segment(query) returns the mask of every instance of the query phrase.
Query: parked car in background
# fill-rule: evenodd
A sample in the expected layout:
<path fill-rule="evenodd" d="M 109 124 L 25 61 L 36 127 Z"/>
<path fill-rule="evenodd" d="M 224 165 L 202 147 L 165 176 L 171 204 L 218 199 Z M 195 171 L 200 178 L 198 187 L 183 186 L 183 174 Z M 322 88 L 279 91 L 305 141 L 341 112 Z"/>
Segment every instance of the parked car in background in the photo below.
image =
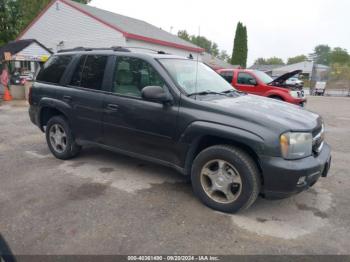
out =
<path fill-rule="evenodd" d="M 294 87 L 292 86 L 298 87 L 302 87 L 304 86 L 304 82 L 296 77 L 292 77 L 286 80 L 286 85 L 290 86 Z"/>
<path fill-rule="evenodd" d="M 260 194 L 268 198 L 284 198 L 307 189 L 315 184 L 321 176 L 326 177 L 331 163 L 331 149 L 324 140 L 324 124 L 321 116 L 290 104 L 240 92 L 235 89 L 209 67 L 194 60 L 162 53 L 134 53 L 124 48 L 103 49 L 81 49 L 65 51 L 51 57 L 37 76 L 29 98 L 29 113 L 31 121 L 45 133 L 48 146 L 54 156 L 64 160 L 75 157 L 84 145 L 93 145 L 174 168 L 184 175 L 190 177 L 194 193 L 205 204 L 214 209 L 226 212 L 236 212 L 252 205 Z"/>
<path fill-rule="evenodd" d="M 302 71 L 298 70 L 283 75 L 273 80 L 269 75 L 261 71 L 256 70 L 238 69 L 221 69 L 216 71 L 228 82 L 234 87 L 240 91 L 271 98 L 283 101 L 302 106 L 306 103 L 307 100 L 304 93 L 303 88 L 298 86 L 289 86 L 286 81 Z"/>
<path fill-rule="evenodd" d="M 318 96 L 324 96 L 326 88 L 326 84 L 328 83 L 324 82 L 318 82 L 320 81 L 316 82 L 315 87 L 313 91 L 313 95 Z"/>
<path fill-rule="evenodd" d="M 23 78 L 21 76 L 19 72 L 14 72 L 10 77 L 10 84 L 13 85 L 24 85 L 26 80 Z"/>
<path fill-rule="evenodd" d="M 26 72 L 22 72 L 20 75 L 20 78 L 25 80 L 26 81 L 33 81 L 34 79 L 34 75 L 33 73 L 29 71 L 24 71 Z"/>

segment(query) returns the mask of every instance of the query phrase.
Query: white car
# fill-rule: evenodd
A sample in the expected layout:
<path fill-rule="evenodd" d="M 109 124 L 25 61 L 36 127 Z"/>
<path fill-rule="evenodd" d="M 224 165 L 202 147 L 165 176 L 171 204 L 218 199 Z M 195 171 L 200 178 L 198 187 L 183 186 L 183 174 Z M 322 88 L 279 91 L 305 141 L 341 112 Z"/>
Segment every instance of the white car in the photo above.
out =
<path fill-rule="evenodd" d="M 296 77 L 292 77 L 287 80 L 286 81 L 286 85 L 299 87 L 303 87 L 304 83 L 304 82 L 300 80 Z"/>

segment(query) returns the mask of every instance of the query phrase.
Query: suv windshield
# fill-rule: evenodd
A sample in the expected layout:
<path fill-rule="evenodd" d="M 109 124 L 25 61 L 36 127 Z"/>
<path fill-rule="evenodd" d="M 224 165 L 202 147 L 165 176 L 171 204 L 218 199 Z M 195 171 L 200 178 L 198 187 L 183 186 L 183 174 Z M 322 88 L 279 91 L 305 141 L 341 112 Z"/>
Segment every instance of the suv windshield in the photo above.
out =
<path fill-rule="evenodd" d="M 261 71 L 259 71 L 255 70 L 254 72 L 257 78 L 259 79 L 266 84 L 268 84 L 274 81 L 273 80 L 268 74 L 267 74 Z"/>
<path fill-rule="evenodd" d="M 232 86 L 225 81 L 222 77 L 210 68 L 202 63 L 193 60 L 179 59 L 159 59 L 159 60 L 169 73 L 178 86 L 182 88 L 189 95 L 202 92 L 211 93 L 219 93 L 228 91 L 235 90 Z"/>

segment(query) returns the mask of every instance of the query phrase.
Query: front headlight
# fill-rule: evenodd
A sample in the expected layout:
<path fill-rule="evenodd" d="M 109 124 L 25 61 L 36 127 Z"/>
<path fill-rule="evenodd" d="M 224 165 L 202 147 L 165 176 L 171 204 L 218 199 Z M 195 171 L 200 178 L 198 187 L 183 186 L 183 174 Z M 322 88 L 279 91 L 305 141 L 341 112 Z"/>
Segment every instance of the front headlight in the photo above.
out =
<path fill-rule="evenodd" d="M 282 155 L 285 159 L 299 159 L 307 157 L 311 155 L 312 153 L 312 134 L 310 133 L 299 133 L 287 132 L 289 133 L 282 134 L 280 138 L 281 151 Z"/>
<path fill-rule="evenodd" d="M 293 98 L 299 98 L 300 97 L 299 92 L 299 91 L 290 90 L 289 93 Z"/>

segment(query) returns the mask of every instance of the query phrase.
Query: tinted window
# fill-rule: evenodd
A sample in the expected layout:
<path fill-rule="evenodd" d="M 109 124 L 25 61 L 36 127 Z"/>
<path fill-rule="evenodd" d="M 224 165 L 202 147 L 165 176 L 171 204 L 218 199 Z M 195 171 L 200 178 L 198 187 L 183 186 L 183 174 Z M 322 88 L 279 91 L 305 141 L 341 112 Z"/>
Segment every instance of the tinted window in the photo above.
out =
<path fill-rule="evenodd" d="M 57 84 L 59 83 L 61 78 L 69 64 L 72 60 L 73 56 L 67 55 L 62 55 L 58 56 L 53 56 L 45 63 L 43 67 L 40 71 L 36 79 L 38 81 L 46 82 L 50 83 Z"/>
<path fill-rule="evenodd" d="M 154 68 L 146 62 L 142 60 L 137 58 L 127 57 L 118 57 L 116 66 L 116 70 L 115 79 L 113 83 L 113 92 L 124 95 L 139 97 L 141 97 L 141 92 L 144 87 L 149 86 L 160 86 L 162 87 L 166 84 Z"/>
<path fill-rule="evenodd" d="M 81 56 L 79 60 L 79 62 L 76 68 L 75 69 L 74 73 L 71 79 L 70 85 L 72 86 L 76 86 L 80 87 L 81 83 L 83 70 L 86 58 L 86 56 Z"/>
<path fill-rule="evenodd" d="M 225 72 L 221 72 L 220 74 L 227 82 L 231 84 L 233 80 L 233 72 L 231 71 L 223 71 Z"/>
<path fill-rule="evenodd" d="M 256 82 L 255 78 L 249 74 L 247 73 L 239 73 L 238 76 L 237 83 L 239 84 L 252 85 L 253 82 Z"/>
<path fill-rule="evenodd" d="M 97 90 L 101 90 L 105 70 L 108 56 L 102 55 L 89 55 L 87 56 L 82 56 L 76 68 L 71 80 L 70 85 L 75 86 L 83 87 L 85 88 Z"/>
<path fill-rule="evenodd" d="M 104 75 L 106 65 L 108 56 L 94 55 L 90 55 L 92 56 L 87 56 L 84 67 L 82 77 L 81 83 L 81 87 L 98 90 L 102 88 L 101 87 Z"/>

